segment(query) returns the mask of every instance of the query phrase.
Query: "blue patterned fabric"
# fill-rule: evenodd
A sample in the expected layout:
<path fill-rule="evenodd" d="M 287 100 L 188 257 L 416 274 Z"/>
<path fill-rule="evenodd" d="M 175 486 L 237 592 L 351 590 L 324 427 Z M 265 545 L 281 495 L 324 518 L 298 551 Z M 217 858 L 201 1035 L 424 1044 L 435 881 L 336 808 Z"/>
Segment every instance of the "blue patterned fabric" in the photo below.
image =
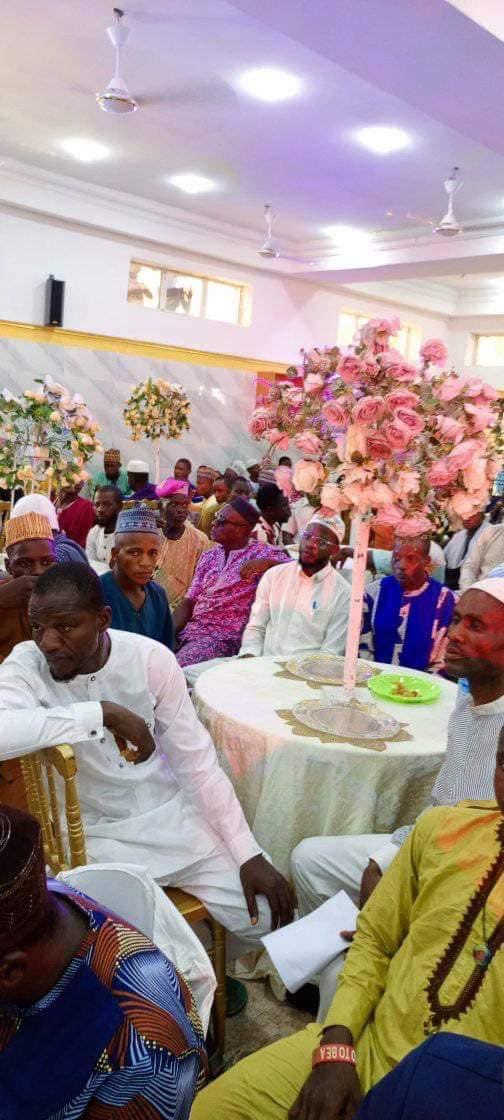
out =
<path fill-rule="evenodd" d="M 199 1075 L 205 1063 L 203 1031 L 190 990 L 169 961 L 146 937 L 78 892 L 62 884 L 50 883 L 51 890 L 72 900 L 84 914 L 90 926 L 77 953 L 56 986 L 39 1002 L 25 1009 L 0 1004 L 0 1115 L 3 1120 L 159 1120 L 188 1120 Z"/>
<path fill-rule="evenodd" d="M 368 585 L 366 590 L 360 649 L 361 656 L 380 662 L 398 665 L 424 671 L 433 666 L 433 662 L 441 661 L 444 641 L 453 615 L 455 600 L 452 592 L 431 577 L 419 591 L 407 594 L 393 575 Z"/>

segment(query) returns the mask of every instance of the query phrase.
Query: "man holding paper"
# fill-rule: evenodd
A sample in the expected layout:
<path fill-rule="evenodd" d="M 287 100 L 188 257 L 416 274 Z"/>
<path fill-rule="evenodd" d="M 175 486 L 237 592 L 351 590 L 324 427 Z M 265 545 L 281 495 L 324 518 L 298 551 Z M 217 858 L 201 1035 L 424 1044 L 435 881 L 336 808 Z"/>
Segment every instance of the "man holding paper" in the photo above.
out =
<path fill-rule="evenodd" d="M 324 1026 L 313 1025 L 250 1056 L 205 1089 L 194 1104 L 190 1120 L 349 1120 L 356 1118 L 361 1097 L 425 1039 L 441 1030 L 500 1046 L 502 1042 L 501 1011 L 504 973 L 504 730 L 500 736 L 494 779 L 495 800 L 436 807 L 423 814 L 360 915 L 355 938 Z"/>

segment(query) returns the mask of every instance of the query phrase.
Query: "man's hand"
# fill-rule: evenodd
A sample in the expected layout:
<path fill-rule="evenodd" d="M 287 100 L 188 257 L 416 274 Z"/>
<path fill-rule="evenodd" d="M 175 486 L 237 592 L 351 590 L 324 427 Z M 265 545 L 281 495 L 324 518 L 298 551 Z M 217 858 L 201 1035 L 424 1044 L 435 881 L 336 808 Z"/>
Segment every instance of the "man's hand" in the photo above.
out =
<path fill-rule="evenodd" d="M 270 560 L 249 560 L 243 564 L 240 570 L 240 578 L 246 582 L 252 582 L 257 576 L 262 574 L 269 569 L 272 565 Z"/>
<path fill-rule="evenodd" d="M 37 577 L 28 575 L 24 575 L 14 579 L 10 579 L 0 582 L 0 610 L 20 609 L 24 608 L 28 605 Z"/>
<path fill-rule="evenodd" d="M 359 1080 L 354 1066 L 346 1063 L 328 1063 L 316 1067 L 306 1081 L 297 1100 L 289 1113 L 289 1120 L 353 1120 L 359 1106 L 362 1096 Z"/>
<path fill-rule="evenodd" d="M 295 904 L 295 898 L 293 890 L 287 881 L 263 855 L 257 855 L 244 863 L 240 869 L 240 877 L 246 901 L 252 924 L 257 925 L 258 916 L 257 895 L 264 895 L 269 903 L 272 915 L 272 931 L 293 921 Z"/>
<path fill-rule="evenodd" d="M 353 1120 L 362 1097 L 360 1084 L 355 1067 L 347 1063 L 328 1063 L 317 1066 L 309 1076 L 289 1114 L 289 1120 Z M 342 1043 L 353 1046 L 352 1034 L 344 1027 L 335 1025 L 323 1031 L 322 1044 Z"/>
<path fill-rule="evenodd" d="M 146 723 L 143 719 L 128 709 L 112 702 L 102 701 L 101 705 L 103 714 L 103 723 L 112 733 L 120 749 L 125 749 L 128 742 L 137 748 L 134 757 L 130 759 L 135 765 L 146 761 L 152 754 L 156 748 L 156 744 Z"/>
<path fill-rule="evenodd" d="M 382 872 L 379 866 L 374 860 L 370 859 L 368 864 L 362 876 L 360 892 L 360 909 L 362 909 L 375 889 L 382 877 Z"/>

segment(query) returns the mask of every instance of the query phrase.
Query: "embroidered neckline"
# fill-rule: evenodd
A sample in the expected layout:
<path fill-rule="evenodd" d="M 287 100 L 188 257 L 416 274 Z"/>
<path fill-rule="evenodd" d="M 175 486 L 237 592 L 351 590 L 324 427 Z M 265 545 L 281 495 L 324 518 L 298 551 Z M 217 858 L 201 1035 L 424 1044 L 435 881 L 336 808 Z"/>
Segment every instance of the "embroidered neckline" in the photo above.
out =
<path fill-rule="evenodd" d="M 497 825 L 498 854 L 472 896 L 455 933 L 437 964 L 429 980 L 426 990 L 430 1014 L 430 1018 L 424 1025 L 425 1034 L 428 1035 L 439 1029 L 450 1020 L 460 1018 L 468 1009 L 474 1001 L 491 966 L 493 957 L 504 941 L 504 916 L 500 918 L 486 942 L 492 956 L 485 968 L 476 962 L 462 990 L 451 1004 L 442 1004 L 439 992 L 451 972 L 473 930 L 476 919 L 483 910 L 494 887 L 504 871 L 504 819 Z"/>

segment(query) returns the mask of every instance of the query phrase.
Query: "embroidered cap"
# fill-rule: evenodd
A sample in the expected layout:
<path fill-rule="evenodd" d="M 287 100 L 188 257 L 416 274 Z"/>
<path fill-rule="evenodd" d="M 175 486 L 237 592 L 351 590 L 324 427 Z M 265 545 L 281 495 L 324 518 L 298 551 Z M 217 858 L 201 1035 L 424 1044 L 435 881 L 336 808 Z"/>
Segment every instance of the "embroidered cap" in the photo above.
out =
<path fill-rule="evenodd" d="M 48 517 L 38 513 L 29 513 L 10 519 L 7 523 L 5 529 L 5 541 L 7 549 L 22 541 L 37 540 L 53 540 L 53 535 L 51 525 Z"/>
<path fill-rule="evenodd" d="M 130 533 L 149 533 L 158 536 L 159 532 L 156 520 L 155 511 L 145 506 L 139 504 L 128 509 L 122 510 L 119 514 L 116 526 L 115 535 Z"/>
<path fill-rule="evenodd" d="M 103 455 L 105 465 L 121 465 L 121 452 L 117 449 L 109 449 L 104 451 L 104 457 Z"/>
<path fill-rule="evenodd" d="M 197 477 L 207 478 L 213 482 L 219 477 L 219 472 L 213 468 L 205 466 L 199 466 L 197 469 Z"/>
<path fill-rule="evenodd" d="M 0 803 L 0 954 L 20 945 L 40 930 L 47 918 L 51 908 L 51 900 L 46 881 L 44 852 L 40 825 L 31 815 Z"/>

